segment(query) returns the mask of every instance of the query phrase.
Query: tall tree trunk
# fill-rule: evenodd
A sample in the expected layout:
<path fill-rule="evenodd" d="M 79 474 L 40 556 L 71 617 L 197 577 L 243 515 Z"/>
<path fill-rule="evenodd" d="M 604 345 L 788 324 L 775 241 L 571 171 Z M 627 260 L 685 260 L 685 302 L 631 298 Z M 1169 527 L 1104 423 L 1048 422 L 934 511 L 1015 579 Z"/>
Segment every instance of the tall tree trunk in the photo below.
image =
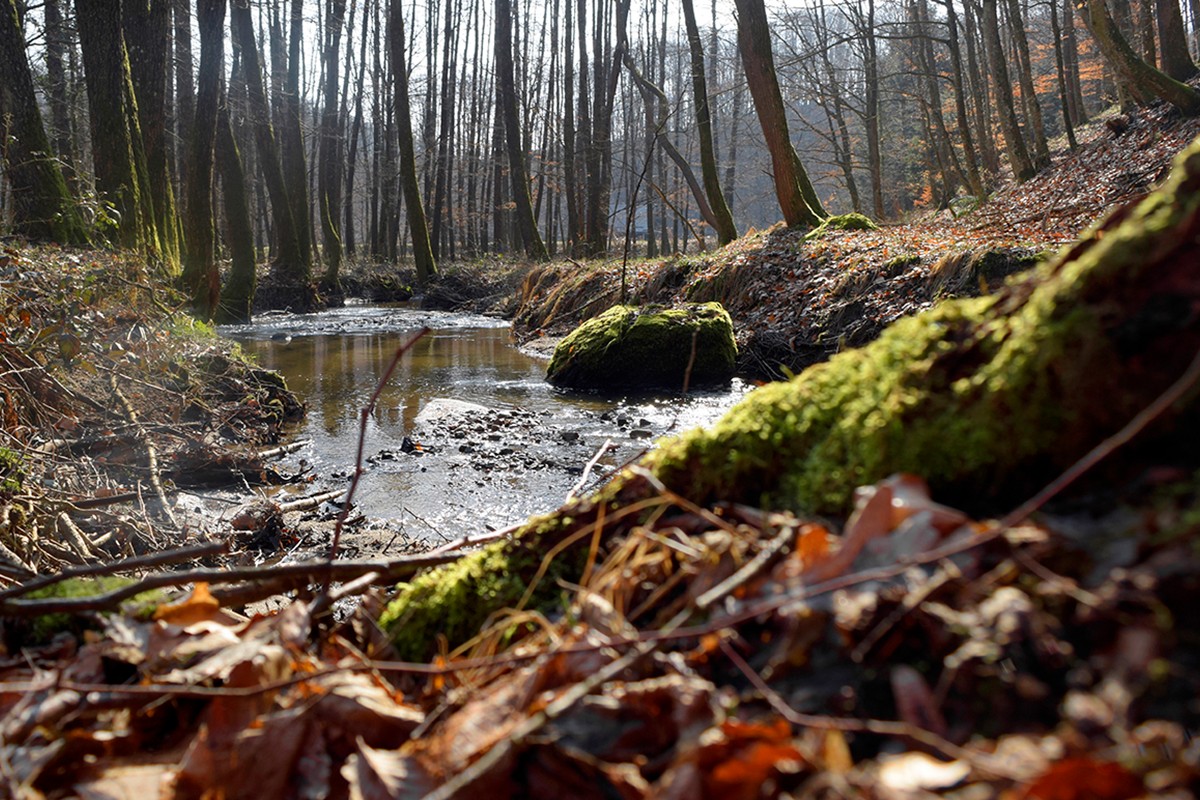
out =
<path fill-rule="evenodd" d="M 1018 0 L 1006 0 L 1011 33 L 1017 51 L 1019 84 L 1027 113 L 1026 115 L 1033 146 L 1033 166 L 1036 172 L 1049 166 L 1050 159 L 1043 117 L 1032 76 L 1032 70 L 1029 46 Z"/>
<path fill-rule="evenodd" d="M 182 233 L 169 169 L 166 110 L 168 46 L 170 42 L 171 0 L 123 0 L 123 30 L 127 46 L 134 92 L 137 99 L 138 119 L 144 147 L 155 220 L 161 246 L 160 255 L 173 271 L 179 265 Z"/>
<path fill-rule="evenodd" d="M 1178 81 L 1188 81 L 1197 74 L 1197 66 L 1192 59 L 1189 50 L 1181 12 L 1178 0 L 1155 0 L 1154 4 L 1157 14 L 1157 27 L 1160 43 L 1163 73 Z"/>
<path fill-rule="evenodd" d="M 947 17 L 947 40 L 951 61 L 951 79 L 955 94 L 955 104 L 956 122 L 962 142 L 964 164 L 967 182 L 972 194 L 980 200 L 986 195 L 986 189 L 980 172 L 975 143 L 968 114 L 966 84 L 959 40 L 959 30 L 957 14 L 953 0 L 944 0 Z"/>
<path fill-rule="evenodd" d="M 1172 104 L 1188 115 L 1200 114 L 1200 93 L 1154 68 L 1140 59 L 1117 28 L 1103 0 L 1087 0 L 1089 26 L 1104 56 L 1125 80 L 1138 102 L 1145 103 L 1156 97 Z"/>
<path fill-rule="evenodd" d="M 1052 4 L 1050 10 L 1050 16 L 1056 63 L 1056 72 L 1059 89 L 1061 109 L 1065 132 L 1068 138 L 1070 150 L 1074 150 L 1078 145 L 1072 120 L 1071 101 L 1066 72 L 1062 38 L 1056 9 Z"/>
<path fill-rule="evenodd" d="M 70 111 L 68 96 L 68 82 L 65 66 L 66 53 L 70 45 L 69 33 L 62 12 L 61 0 L 46 0 L 44 8 L 46 34 L 45 58 L 46 64 L 47 90 L 46 94 L 50 112 L 50 137 L 69 188 L 74 192 L 76 176 L 76 155 L 72 145 Z"/>
<path fill-rule="evenodd" d="M 1017 117 L 1006 63 L 1000 38 L 997 0 L 983 0 L 983 14 L 982 25 L 1002 131 L 1014 176 L 1019 183 L 1033 177 L 1036 171 L 1025 144 Z"/>
<path fill-rule="evenodd" d="M 51 148 L 37 103 L 27 57 L 24 36 L 14 0 L 0 0 L 0 108 L 7 122 L 2 149 L 4 155 L 5 169 L 12 193 L 14 227 L 17 233 L 34 239 L 49 240 L 69 244 L 85 244 L 88 238 L 82 219 L 57 162 L 51 155 Z"/>
<path fill-rule="evenodd" d="M 220 291 L 219 273 L 215 255 L 215 233 L 212 200 L 214 150 L 221 83 L 224 75 L 224 38 L 225 0 L 197 0 L 197 20 L 200 36 L 200 60 L 198 72 L 195 119 L 191 127 L 185 224 L 188 244 L 183 273 L 183 281 L 196 315 L 209 320 L 216 310 Z"/>
<path fill-rule="evenodd" d="M 399 146 L 399 172 L 413 247 L 413 253 L 418 283 L 425 286 L 438 272 L 432 251 L 429 232 L 421 197 L 412 130 L 407 63 L 405 51 L 406 39 L 401 0 L 391 0 L 388 35 L 394 81 L 394 95 L 396 136 Z"/>
<path fill-rule="evenodd" d="M 247 181 L 237 144 L 234 136 L 227 105 L 223 105 L 218 114 L 216 144 L 216 161 L 220 179 L 226 223 L 226 235 L 232 263 L 227 279 L 222 289 L 215 317 L 219 323 L 241 323 L 250 322 L 257 282 L 253 231 L 247 193 Z"/>
<path fill-rule="evenodd" d="M 298 273 L 305 283 L 311 281 L 313 260 L 313 235 L 304 139 L 302 129 L 300 89 L 301 45 L 304 39 L 303 24 L 303 0 L 292 0 L 291 9 L 287 69 L 282 95 L 281 134 L 283 172 L 301 259 L 301 266 Z"/>
<path fill-rule="evenodd" d="M 533 212 L 523 150 L 516 92 L 512 46 L 512 9 L 510 0 L 496 0 L 495 59 L 496 78 L 499 104 L 504 126 L 506 151 L 513 197 L 515 201 L 517 227 L 526 256 L 536 261 L 548 260 L 548 254 L 537 228 Z"/>
<path fill-rule="evenodd" d="M 738 237 L 738 232 L 721 187 L 713 139 L 710 100 L 706 83 L 703 47 L 694 12 L 692 0 L 682 0 L 690 54 L 691 75 L 695 114 L 699 140 L 702 173 L 705 189 L 716 224 L 715 229 L 720 245 L 728 244 Z"/>
<path fill-rule="evenodd" d="M 367 0 L 363 13 L 358 76 L 355 83 L 354 115 L 350 131 L 345 190 L 343 233 L 347 253 L 354 255 L 357 248 L 354 206 L 355 186 L 360 138 L 362 138 L 363 118 L 363 98 L 365 81 L 368 38 L 372 20 L 370 9 L 370 0 Z"/>
<path fill-rule="evenodd" d="M 791 227 L 811 227 L 817 225 L 826 214 L 817 197 L 805 170 L 791 142 L 785 109 L 775 70 L 768 23 L 763 0 L 736 0 L 738 15 L 738 40 L 747 80 L 772 161 L 776 194 L 786 222 Z"/>
<path fill-rule="evenodd" d="M 1074 0 L 1063 0 L 1062 4 L 1063 22 L 1064 66 L 1068 89 L 1068 94 L 1072 123 L 1077 126 L 1086 122 L 1088 118 L 1082 92 L 1079 64 L 1079 50 L 1075 27 Z"/>
<path fill-rule="evenodd" d="M 283 286 L 300 287 L 306 285 L 310 278 L 300 247 L 272 121 L 272 115 L 268 104 L 259 49 L 255 38 L 248 0 L 234 0 L 231 12 L 231 29 L 235 46 L 239 48 L 259 162 L 270 203 L 274 239 L 272 247 L 272 274 Z"/>
<path fill-rule="evenodd" d="M 190 0 L 172 0 L 173 10 L 176 124 L 174 142 L 176 150 L 175 159 L 178 169 L 179 196 L 183 198 L 187 177 L 187 144 L 190 138 L 189 131 L 195 115 L 194 72 L 192 44 Z"/>
<path fill-rule="evenodd" d="M 88 0 L 77 3 L 76 14 L 87 87 L 92 150 L 97 189 L 106 200 L 112 203 L 119 216 L 114 239 L 122 247 L 139 250 L 157 259 L 159 245 L 145 155 L 139 125 L 126 48 L 121 26 L 121 0 Z"/>
<path fill-rule="evenodd" d="M 875 25 L 875 0 L 867 0 L 867 14 L 861 20 L 860 34 L 863 38 L 864 68 L 864 115 L 868 152 L 868 164 L 872 193 L 872 205 L 875 219 L 883 219 L 885 214 L 883 187 L 883 171 L 881 137 L 880 96 L 880 84 L 878 72 L 878 52 Z"/>
<path fill-rule="evenodd" d="M 343 156 L 340 106 L 338 89 L 340 60 L 340 45 L 346 10 L 346 0 L 328 0 L 326 17 L 324 59 L 324 95 L 321 122 L 318 195 L 324 258 L 326 268 L 322 281 L 324 292 L 337 295 L 341 292 L 339 275 L 342 259 L 342 239 L 340 227 Z"/>

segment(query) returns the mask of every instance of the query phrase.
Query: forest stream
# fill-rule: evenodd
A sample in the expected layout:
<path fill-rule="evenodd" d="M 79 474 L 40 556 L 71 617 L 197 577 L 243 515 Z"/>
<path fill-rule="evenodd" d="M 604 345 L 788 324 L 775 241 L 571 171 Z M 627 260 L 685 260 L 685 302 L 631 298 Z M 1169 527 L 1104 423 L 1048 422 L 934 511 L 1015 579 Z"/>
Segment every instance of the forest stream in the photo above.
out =
<path fill-rule="evenodd" d="M 726 389 L 679 396 L 607 397 L 558 391 L 543 381 L 546 362 L 518 348 L 505 321 L 481 315 L 426 311 L 414 307 L 351 305 L 322 313 L 265 315 L 252 324 L 222 327 L 220 333 L 235 340 L 263 366 L 280 372 L 307 405 L 307 416 L 294 432 L 294 440 L 310 442 L 289 457 L 294 468 L 311 467 L 318 479 L 335 487 L 353 474 L 360 413 L 398 348 L 423 326 L 432 329 L 405 356 L 381 396 L 366 432 L 364 475 L 354 502 L 359 512 L 412 539 L 432 542 L 507 526 L 559 506 L 571 491 L 591 489 L 614 469 L 651 447 L 657 437 L 712 422 L 751 388 L 737 379 Z M 585 476 L 587 466 L 607 442 L 611 444 Z"/>

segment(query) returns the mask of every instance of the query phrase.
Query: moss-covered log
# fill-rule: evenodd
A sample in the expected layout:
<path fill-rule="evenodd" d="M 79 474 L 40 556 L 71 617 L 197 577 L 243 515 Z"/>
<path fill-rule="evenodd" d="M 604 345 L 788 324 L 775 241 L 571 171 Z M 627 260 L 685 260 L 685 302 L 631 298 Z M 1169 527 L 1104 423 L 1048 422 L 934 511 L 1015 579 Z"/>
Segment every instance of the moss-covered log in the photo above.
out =
<path fill-rule="evenodd" d="M 1133 417 L 1179 376 L 1200 346 L 1200 282 L 1194 265 L 1200 262 L 1200 140 L 1183 153 L 1168 183 L 1135 207 L 1126 208 L 1087 233 L 1079 243 L 993 296 L 947 302 L 922 315 L 899 321 L 868 347 L 843 353 L 787 382 L 760 388 L 713 426 L 665 443 L 644 462 L 672 490 L 702 504 L 719 499 L 834 513 L 847 512 L 854 487 L 905 469 L 926 476 L 938 497 L 961 501 L 1024 488 L 1061 470 Z M 626 473 L 599 495 L 528 526 L 514 538 L 402 587 L 384 620 L 406 657 L 427 657 L 439 632 L 455 644 L 469 638 L 490 614 L 512 602 L 547 551 L 604 505 L 607 513 L 653 493 L 648 480 Z M 1179 441 L 1195 441 L 1196 415 L 1177 409 L 1172 421 Z M 563 575 L 579 569 L 587 536 L 558 558 Z"/>

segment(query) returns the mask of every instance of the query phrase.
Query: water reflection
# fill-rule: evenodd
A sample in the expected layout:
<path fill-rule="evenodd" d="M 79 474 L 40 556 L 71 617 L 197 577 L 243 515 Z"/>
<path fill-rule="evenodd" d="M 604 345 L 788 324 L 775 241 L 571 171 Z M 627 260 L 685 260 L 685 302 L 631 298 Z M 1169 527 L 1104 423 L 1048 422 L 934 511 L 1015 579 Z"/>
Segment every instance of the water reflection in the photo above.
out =
<path fill-rule="evenodd" d="M 424 325 L 433 329 L 403 357 L 368 423 L 366 454 L 375 456 L 359 489 L 359 508 L 369 516 L 393 519 L 428 532 L 450 535 L 480 531 L 486 522 L 496 527 L 556 507 L 577 479 L 579 469 L 607 438 L 618 445 L 605 461 L 610 466 L 625 462 L 648 444 L 648 437 L 709 422 L 745 392 L 743 387 L 680 398 L 653 398 L 634 401 L 560 393 L 543 382 L 545 362 L 528 356 L 515 347 L 506 324 L 486 317 L 360 306 L 312 315 L 286 315 L 223 330 L 264 366 L 280 371 L 308 405 L 308 414 L 296 435 L 314 442 L 303 454 L 324 478 L 353 470 L 360 414 L 399 346 Z M 438 397 L 464 401 L 499 410 L 504 419 L 482 433 L 440 431 L 439 451 L 420 458 L 398 454 L 405 436 L 416 436 L 418 413 Z M 498 460 L 485 454 L 488 449 L 508 455 Z"/>

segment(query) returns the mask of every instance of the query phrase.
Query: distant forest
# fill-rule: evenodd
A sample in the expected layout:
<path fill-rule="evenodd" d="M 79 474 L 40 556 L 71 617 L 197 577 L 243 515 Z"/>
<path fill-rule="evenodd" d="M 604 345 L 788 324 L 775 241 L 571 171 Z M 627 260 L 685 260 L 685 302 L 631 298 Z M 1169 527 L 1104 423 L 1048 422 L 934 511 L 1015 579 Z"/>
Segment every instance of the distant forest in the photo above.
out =
<path fill-rule="evenodd" d="M 178 270 L 202 314 L 244 319 L 253 295 L 256 262 L 271 262 L 270 278 L 302 304 L 336 290 L 346 258 L 413 264 L 424 281 L 444 262 L 499 254 L 594 256 L 623 249 L 649 257 L 713 246 L 781 219 L 801 225 L 833 212 L 859 211 L 882 221 L 925 210 L 967 211 L 995 188 L 1007 169 L 1021 181 L 1048 164 L 1055 137 L 1073 146 L 1077 127 L 1114 103 L 1126 106 L 1163 97 L 1192 112 L 1185 82 L 1194 75 L 1200 0 L 852 0 L 694 5 L 692 0 L 427 0 L 423 3 L 380 0 L 0 0 L 0 199 L 5 229 L 34 238 L 112 244 L 145 251 L 170 270 Z M 802 199 L 787 200 L 780 181 L 800 181 Z M 224 257 L 234 263 L 222 288 L 216 266 Z"/>

